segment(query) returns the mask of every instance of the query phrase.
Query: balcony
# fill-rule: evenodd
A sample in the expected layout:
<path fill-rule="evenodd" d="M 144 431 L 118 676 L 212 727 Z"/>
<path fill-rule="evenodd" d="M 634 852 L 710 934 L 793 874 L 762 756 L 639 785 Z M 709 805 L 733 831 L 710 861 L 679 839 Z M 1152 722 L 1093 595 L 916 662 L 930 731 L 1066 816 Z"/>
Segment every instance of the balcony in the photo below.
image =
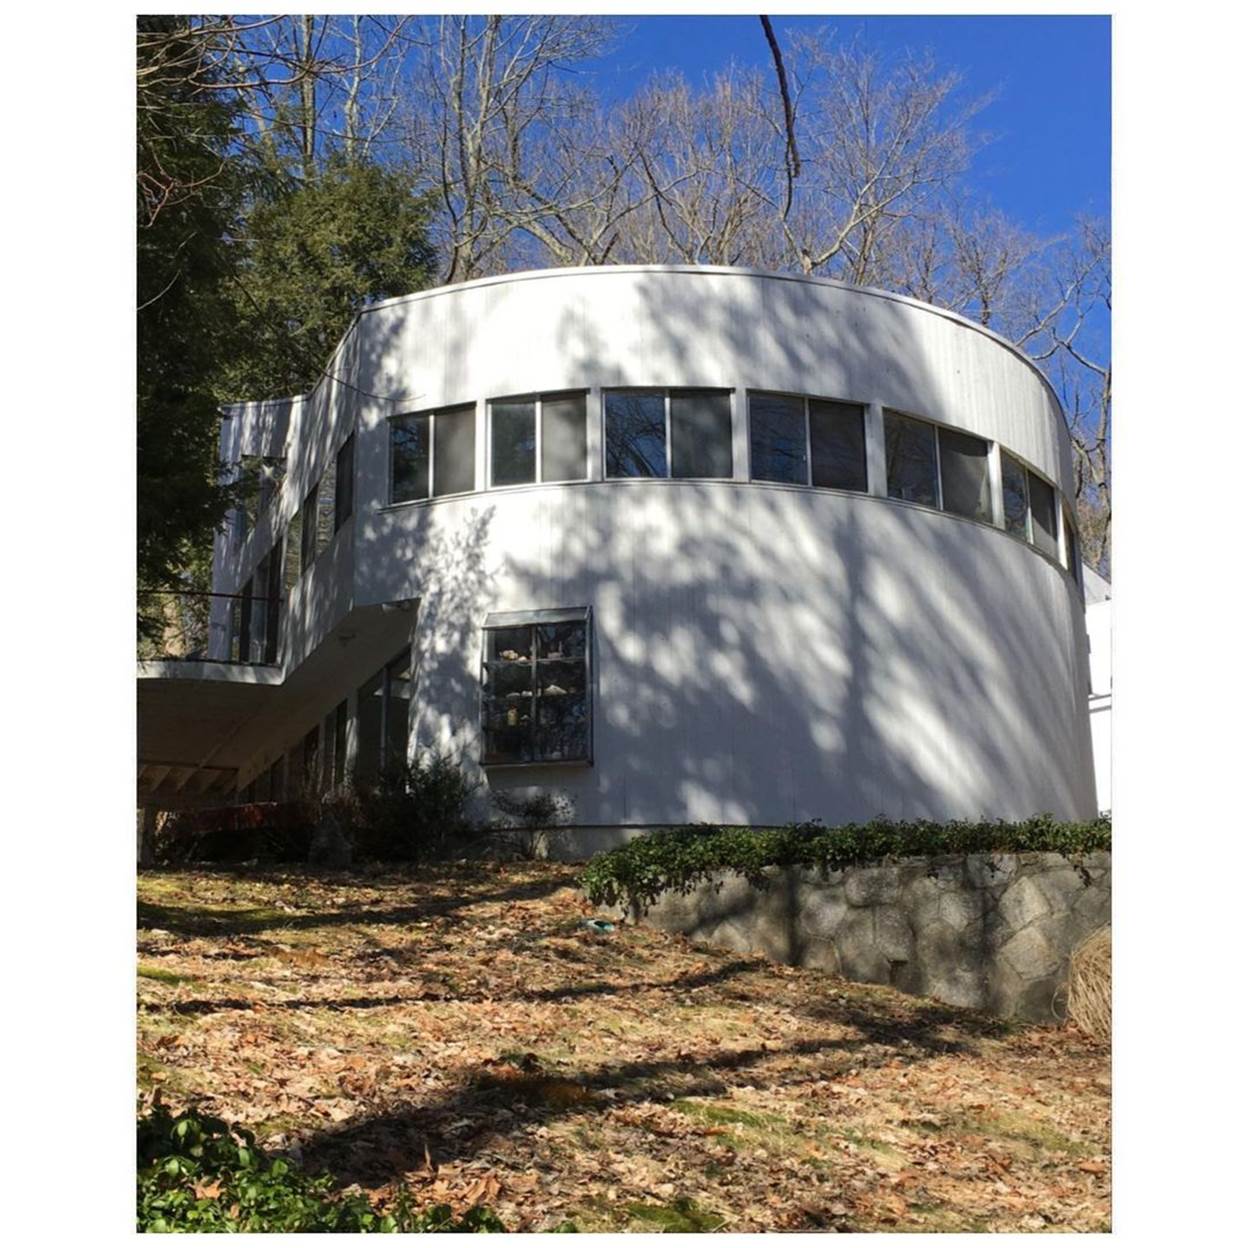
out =
<path fill-rule="evenodd" d="M 139 590 L 139 603 L 143 618 L 138 636 L 138 658 L 141 663 L 191 662 L 275 667 L 279 664 L 282 599 L 251 594 L 222 594 L 197 591 Z"/>

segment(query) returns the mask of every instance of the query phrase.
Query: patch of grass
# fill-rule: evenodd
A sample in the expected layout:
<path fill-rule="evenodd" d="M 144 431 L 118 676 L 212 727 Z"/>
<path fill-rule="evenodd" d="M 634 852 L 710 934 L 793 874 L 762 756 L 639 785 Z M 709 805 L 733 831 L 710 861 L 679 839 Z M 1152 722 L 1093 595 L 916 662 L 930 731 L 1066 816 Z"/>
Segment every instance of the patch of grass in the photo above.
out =
<path fill-rule="evenodd" d="M 964 1128 L 1003 1141 L 1025 1145 L 1045 1153 L 1059 1153 L 1071 1156 L 1083 1156 L 1097 1151 L 1086 1144 L 1063 1134 L 1046 1124 L 1016 1112 L 998 1111 L 987 1113 L 982 1112 L 965 1115 L 961 1121 Z"/>
<path fill-rule="evenodd" d="M 140 965 L 137 972 L 139 977 L 167 984 L 174 985 L 197 982 L 194 977 L 182 975 L 161 968 L 148 965 Z"/>
<path fill-rule="evenodd" d="M 779 1115 L 742 1110 L 734 1107 L 682 1098 L 671 1102 L 671 1108 L 689 1116 L 714 1125 L 735 1124 L 765 1130 L 772 1127 L 784 1125 L 785 1120 Z"/>
<path fill-rule="evenodd" d="M 836 1134 L 855 1146 L 878 1154 L 882 1156 L 897 1156 L 898 1150 L 894 1147 L 878 1139 L 863 1134 L 851 1128 L 840 1128 Z"/>
<path fill-rule="evenodd" d="M 720 1215 L 701 1209 L 692 1199 L 681 1197 L 668 1204 L 627 1203 L 624 1207 L 631 1219 L 646 1223 L 664 1233 L 712 1232 L 721 1229 L 726 1220 Z"/>

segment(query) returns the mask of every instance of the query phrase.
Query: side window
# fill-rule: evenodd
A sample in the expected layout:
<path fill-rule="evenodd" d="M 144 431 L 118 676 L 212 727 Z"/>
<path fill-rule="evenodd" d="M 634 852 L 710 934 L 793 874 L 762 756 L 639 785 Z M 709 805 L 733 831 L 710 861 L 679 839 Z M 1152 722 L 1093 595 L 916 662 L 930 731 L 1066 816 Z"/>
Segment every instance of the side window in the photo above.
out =
<path fill-rule="evenodd" d="M 992 522 L 992 506 L 988 465 L 990 442 L 975 436 L 942 427 L 938 432 L 942 502 L 944 510 L 987 523 Z"/>
<path fill-rule="evenodd" d="M 677 389 L 607 391 L 604 396 L 606 465 L 607 478 L 642 477 L 684 479 L 731 479 L 733 471 L 731 405 L 730 392 L 722 390 Z"/>
<path fill-rule="evenodd" d="M 397 503 L 420 500 L 472 491 L 475 483 L 475 405 L 470 404 L 437 412 L 396 417 L 390 421 L 390 503 Z"/>
<path fill-rule="evenodd" d="M 771 482 L 809 484 L 805 399 L 793 396 L 760 393 L 749 395 L 749 414 L 752 479 Z"/>
<path fill-rule="evenodd" d="M 335 534 L 351 515 L 353 510 L 354 480 L 354 455 L 355 435 L 351 434 L 345 439 L 337 454 L 335 471 L 334 530 Z"/>
<path fill-rule="evenodd" d="M 300 553 L 300 574 L 306 572 L 314 561 L 318 550 L 317 541 L 318 533 L 317 510 L 318 486 L 314 485 L 306 497 L 300 512 L 301 540 Z"/>
<path fill-rule="evenodd" d="M 604 395 L 605 421 L 606 476 L 610 478 L 629 477 L 667 477 L 666 424 L 666 400 L 663 391 L 610 391 Z"/>
<path fill-rule="evenodd" d="M 931 424 L 885 409 L 884 418 L 887 487 L 888 497 L 939 507 L 939 487 L 937 471 L 935 429 Z"/>
<path fill-rule="evenodd" d="M 411 656 L 410 648 L 406 648 L 359 688 L 357 707 L 357 749 L 354 775 L 364 780 L 390 775 L 406 763 L 410 698 Z"/>
<path fill-rule="evenodd" d="M 1007 531 L 1026 540 L 1030 540 L 1029 509 L 1027 491 L 1027 473 L 1020 462 L 1003 450 L 1001 456 L 1005 527 Z"/>
<path fill-rule="evenodd" d="M 1056 559 L 1058 555 L 1057 538 L 1056 500 L 1054 488 L 1040 477 L 1028 471 L 1028 486 L 1032 523 L 1032 541 L 1037 548 Z"/>
<path fill-rule="evenodd" d="M 591 702 L 589 610 L 579 609 L 489 616 L 484 630 L 482 718 L 483 748 L 482 762 L 486 765 L 505 765 L 591 761 Z"/>

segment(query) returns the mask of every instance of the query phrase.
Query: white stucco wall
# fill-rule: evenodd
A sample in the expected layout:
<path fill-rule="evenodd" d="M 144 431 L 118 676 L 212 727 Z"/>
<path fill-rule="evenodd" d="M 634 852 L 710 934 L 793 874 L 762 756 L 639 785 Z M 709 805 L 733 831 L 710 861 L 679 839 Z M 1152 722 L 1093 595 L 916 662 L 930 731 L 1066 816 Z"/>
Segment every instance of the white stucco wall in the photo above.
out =
<path fill-rule="evenodd" d="M 1087 657 L 1080 589 L 1063 567 L 998 529 L 888 498 L 748 481 L 747 390 L 780 390 L 865 404 L 871 436 L 884 406 L 980 434 L 1022 458 L 1069 494 L 1072 469 L 1059 405 L 1035 368 L 989 333 L 921 304 L 829 283 L 722 270 L 600 268 L 492 279 L 391 301 L 361 316 L 328 370 L 350 384 L 327 380 L 291 414 L 285 436 L 289 478 L 274 520 L 287 522 L 350 428 L 357 430 L 355 514 L 292 597 L 286 672 L 335 641 L 331 633 L 350 610 L 417 597 L 412 749 L 452 748 L 475 770 L 479 749 L 481 627 L 488 612 L 590 605 L 593 609 L 594 766 L 489 771 L 486 785 L 555 787 L 574 799 L 578 824 L 613 825 L 715 820 L 769 823 L 816 817 L 830 823 L 873 816 L 1088 816 L 1097 809 L 1087 710 Z M 601 388 L 625 385 L 733 390 L 735 481 L 602 481 Z M 485 490 L 488 399 L 565 389 L 588 390 L 590 481 Z M 388 416 L 468 402 L 477 404 L 477 493 L 388 507 Z M 272 542 L 271 528 L 221 568 L 219 585 L 238 585 Z M 226 423 L 261 430 L 264 406 Z M 323 715 L 344 694 L 327 680 Z"/>

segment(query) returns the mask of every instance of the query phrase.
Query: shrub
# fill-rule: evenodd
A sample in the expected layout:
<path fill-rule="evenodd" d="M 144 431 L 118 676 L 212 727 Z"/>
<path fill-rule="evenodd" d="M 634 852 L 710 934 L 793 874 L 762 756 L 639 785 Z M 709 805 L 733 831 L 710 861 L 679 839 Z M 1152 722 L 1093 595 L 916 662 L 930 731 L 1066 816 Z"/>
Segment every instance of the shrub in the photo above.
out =
<path fill-rule="evenodd" d="M 823 875 L 851 866 L 904 858 L 955 854 L 1050 851 L 1072 858 L 1091 852 L 1110 849 L 1111 823 L 1104 815 L 1088 823 L 1063 823 L 1046 814 L 1018 822 L 875 821 L 827 829 L 815 821 L 773 829 L 703 825 L 666 829 L 635 839 L 590 861 L 579 883 L 596 905 L 623 905 L 642 913 L 667 889 L 685 893 L 720 870 L 738 871 L 759 887 L 766 886 L 768 867 L 798 866 L 818 869 Z"/>
<path fill-rule="evenodd" d="M 425 758 L 392 769 L 373 782 L 353 781 L 352 788 L 356 804 L 353 839 L 356 856 L 381 861 L 406 861 L 437 856 L 474 839 L 480 832 L 467 811 L 478 784 L 469 780 L 453 759 L 440 754 L 429 754 Z"/>
<path fill-rule="evenodd" d="M 538 855 L 543 833 L 553 826 L 567 821 L 575 810 L 574 802 L 567 795 L 548 792 L 540 792 L 524 796 L 504 790 L 491 792 L 491 801 L 507 821 L 493 826 L 493 842 L 502 850 L 525 860 L 535 859 Z"/>
<path fill-rule="evenodd" d="M 175 1116 L 159 1104 L 137 1123 L 138 1179 L 137 1223 L 139 1232 L 490 1232 L 506 1230 L 496 1216 L 487 1208 L 475 1207 L 459 1218 L 444 1204 L 416 1213 L 403 1198 L 384 1213 L 362 1195 L 336 1192 L 330 1175 L 308 1176 L 291 1160 L 266 1154 L 246 1131 L 192 1111 Z"/>

